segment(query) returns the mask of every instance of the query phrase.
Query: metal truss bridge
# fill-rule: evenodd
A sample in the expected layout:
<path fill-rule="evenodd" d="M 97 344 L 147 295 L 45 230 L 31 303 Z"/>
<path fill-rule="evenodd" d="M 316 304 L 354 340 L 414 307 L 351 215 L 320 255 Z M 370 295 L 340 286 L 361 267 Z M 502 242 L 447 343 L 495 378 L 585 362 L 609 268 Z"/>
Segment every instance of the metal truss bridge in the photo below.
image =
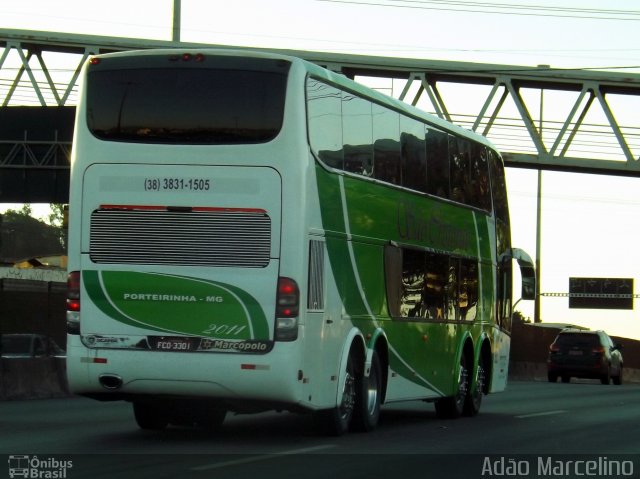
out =
<path fill-rule="evenodd" d="M 556 69 L 545 66 L 531 67 L 379 57 L 287 50 L 278 50 L 279 53 L 300 57 L 334 70 L 466 128 L 487 136 L 503 153 L 507 166 L 538 169 L 597 173 L 640 177 L 640 74 L 615 72 Z M 135 49 L 168 48 L 197 49 L 230 47 L 203 44 L 4 29 L 0 29 L 0 202 L 66 201 L 74 108 L 77 98 L 77 82 L 82 64 L 92 54 Z"/>

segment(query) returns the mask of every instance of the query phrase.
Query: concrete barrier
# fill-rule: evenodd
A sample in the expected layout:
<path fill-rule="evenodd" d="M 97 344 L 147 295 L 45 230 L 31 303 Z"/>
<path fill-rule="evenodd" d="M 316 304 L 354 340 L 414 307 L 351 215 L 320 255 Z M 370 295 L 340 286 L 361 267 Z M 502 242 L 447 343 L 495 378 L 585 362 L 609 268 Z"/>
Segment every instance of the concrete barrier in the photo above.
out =
<path fill-rule="evenodd" d="M 547 367 L 546 363 L 527 361 L 511 361 L 509 367 L 509 380 L 547 381 Z M 640 383 L 640 369 L 628 368 L 623 368 L 623 383 Z"/>
<path fill-rule="evenodd" d="M 546 363 L 542 363 L 527 361 L 511 361 L 509 365 L 509 380 L 547 381 L 547 368 Z"/>
<path fill-rule="evenodd" d="M 66 373 L 66 358 L 48 357 L 44 358 L 0 358 L 0 400 L 30 399 L 64 397 L 69 395 Z"/>

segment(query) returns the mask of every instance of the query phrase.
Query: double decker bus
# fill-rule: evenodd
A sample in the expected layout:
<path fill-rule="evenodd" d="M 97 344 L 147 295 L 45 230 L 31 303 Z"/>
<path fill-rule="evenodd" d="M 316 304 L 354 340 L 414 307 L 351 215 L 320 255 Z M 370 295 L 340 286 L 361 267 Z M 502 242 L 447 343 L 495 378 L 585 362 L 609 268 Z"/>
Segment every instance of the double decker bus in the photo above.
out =
<path fill-rule="evenodd" d="M 478 414 L 483 395 L 506 388 L 510 340 L 513 259 L 521 265 L 524 299 L 534 297 L 533 266 L 527 254 L 511 246 L 504 169 L 500 155 L 486 139 L 301 59 L 266 53 L 209 49 L 198 51 L 158 50 L 92 56 L 84 67 L 74 138 L 70 196 L 67 365 L 70 388 L 74 393 L 101 400 L 130 400 L 138 426 L 158 430 L 172 423 L 220 427 L 228 411 L 249 412 L 273 409 L 311 412 L 331 434 L 376 428 L 382 403 L 411 400 L 433 401 L 440 417 Z"/>

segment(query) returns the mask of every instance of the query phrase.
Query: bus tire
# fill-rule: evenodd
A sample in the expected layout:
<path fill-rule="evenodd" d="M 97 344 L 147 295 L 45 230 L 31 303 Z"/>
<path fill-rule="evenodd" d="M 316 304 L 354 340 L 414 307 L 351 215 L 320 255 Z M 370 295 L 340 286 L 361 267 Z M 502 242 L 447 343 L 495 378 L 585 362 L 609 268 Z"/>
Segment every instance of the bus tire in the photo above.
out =
<path fill-rule="evenodd" d="M 442 419 L 454 419 L 459 417 L 463 414 L 465 402 L 468 394 L 469 384 L 469 376 L 467 367 L 465 354 L 463 353 L 460 359 L 458 382 L 455 394 L 452 396 L 445 397 L 440 399 L 435 402 L 435 407 L 437 416 Z"/>
<path fill-rule="evenodd" d="M 382 389 L 382 369 L 378 355 L 375 350 L 372 356 L 370 372 L 368 377 L 364 377 L 364 371 L 356 377 L 356 389 L 357 393 L 356 397 L 352 427 L 355 431 L 366 432 L 372 431 L 377 425 L 379 420 L 381 403 Z"/>
<path fill-rule="evenodd" d="M 357 393 L 356 386 L 356 373 L 355 360 L 353 357 L 353 351 L 348 356 L 344 381 L 341 387 L 341 399 L 340 404 L 331 409 L 319 411 L 315 414 L 315 419 L 318 426 L 327 434 L 333 436 L 340 436 L 344 434 L 349 430 L 354 414 Z"/>
<path fill-rule="evenodd" d="M 156 404 L 149 402 L 139 402 L 137 401 L 133 403 L 134 418 L 139 427 L 144 430 L 161 430 L 167 427 L 169 420 L 164 410 Z"/>
<path fill-rule="evenodd" d="M 467 395 L 464 406 L 464 415 L 472 417 L 478 414 L 480 410 L 485 389 L 486 383 L 486 371 L 483 354 L 479 357 L 475 380 Z"/>

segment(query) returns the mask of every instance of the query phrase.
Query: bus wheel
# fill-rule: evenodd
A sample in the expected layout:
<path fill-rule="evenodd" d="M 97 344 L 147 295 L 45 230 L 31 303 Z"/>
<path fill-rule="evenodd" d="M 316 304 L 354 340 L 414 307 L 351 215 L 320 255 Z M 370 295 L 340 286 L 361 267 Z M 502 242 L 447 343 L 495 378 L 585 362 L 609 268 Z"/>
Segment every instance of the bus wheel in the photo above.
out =
<path fill-rule="evenodd" d="M 380 361 L 377 352 L 373 351 L 370 373 L 368 377 L 364 377 L 364 374 L 358 374 L 356 382 L 356 389 L 357 393 L 352 426 L 354 430 L 366 432 L 373 430 L 377 425 L 379 419 L 381 403 L 382 389 L 382 374 Z"/>
<path fill-rule="evenodd" d="M 163 409 L 156 404 L 149 402 L 134 402 L 133 404 L 134 416 L 137 423 L 140 428 L 146 430 L 160 430 L 165 428 L 168 424 L 169 420 Z"/>
<path fill-rule="evenodd" d="M 456 393 L 452 396 L 447 397 L 437 400 L 435 404 L 436 413 L 439 418 L 453 419 L 461 416 L 464 410 L 464 406 L 469 388 L 469 376 L 466 364 L 466 358 L 464 354 L 462 354 L 460 360 L 458 381 Z"/>
<path fill-rule="evenodd" d="M 479 359 L 476 378 L 474 386 L 470 388 L 464 404 L 464 414 L 467 416 L 474 416 L 478 414 L 480 410 L 485 388 L 486 380 L 486 370 L 484 364 L 484 359 L 482 354 Z"/>
<path fill-rule="evenodd" d="M 356 374 L 354 361 L 352 353 L 350 354 L 347 363 L 345 377 L 341 389 L 341 399 L 340 404 L 336 407 L 328 410 L 320 411 L 315 415 L 316 423 L 328 434 L 334 436 L 340 436 L 346 433 L 350 426 L 354 413 L 356 398 Z"/>

